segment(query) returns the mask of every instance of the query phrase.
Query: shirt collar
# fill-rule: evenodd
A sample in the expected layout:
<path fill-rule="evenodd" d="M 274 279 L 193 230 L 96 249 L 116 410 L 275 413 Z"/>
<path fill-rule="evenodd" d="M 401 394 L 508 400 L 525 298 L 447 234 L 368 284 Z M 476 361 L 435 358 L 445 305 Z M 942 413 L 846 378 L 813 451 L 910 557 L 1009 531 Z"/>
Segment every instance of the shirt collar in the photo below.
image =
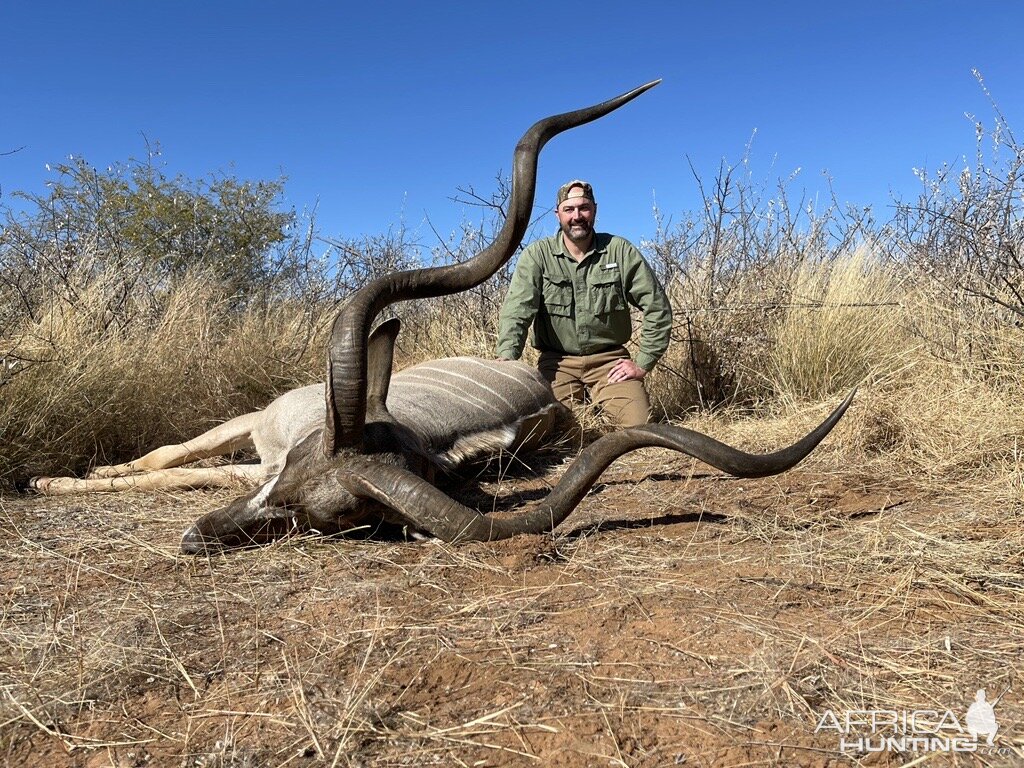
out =
<path fill-rule="evenodd" d="M 596 254 L 604 254 L 607 250 L 608 239 L 600 233 L 595 232 L 591 250 L 584 256 L 584 261 Z M 553 253 L 568 258 L 572 258 L 566 250 L 563 238 L 563 234 L 560 229 L 553 237 L 554 246 L 552 250 Z"/>

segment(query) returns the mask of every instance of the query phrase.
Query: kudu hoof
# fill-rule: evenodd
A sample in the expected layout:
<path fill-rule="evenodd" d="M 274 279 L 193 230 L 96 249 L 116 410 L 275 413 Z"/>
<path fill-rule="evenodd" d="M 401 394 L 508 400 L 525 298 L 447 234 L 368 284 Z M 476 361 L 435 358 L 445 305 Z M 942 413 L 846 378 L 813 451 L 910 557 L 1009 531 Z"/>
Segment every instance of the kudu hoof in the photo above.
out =
<path fill-rule="evenodd" d="M 30 493 L 28 492 L 41 493 L 45 491 L 45 483 L 43 483 L 47 478 L 39 476 L 34 476 L 29 478 L 19 478 L 15 480 L 14 485 L 16 491 L 20 493 Z"/>

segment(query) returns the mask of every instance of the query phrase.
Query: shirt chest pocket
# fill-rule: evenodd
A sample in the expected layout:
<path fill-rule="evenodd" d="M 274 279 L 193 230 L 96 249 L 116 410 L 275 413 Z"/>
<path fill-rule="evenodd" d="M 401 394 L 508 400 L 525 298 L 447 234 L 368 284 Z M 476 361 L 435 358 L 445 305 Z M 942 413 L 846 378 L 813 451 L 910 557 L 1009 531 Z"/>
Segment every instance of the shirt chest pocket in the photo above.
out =
<path fill-rule="evenodd" d="M 595 315 L 606 314 L 626 310 L 627 306 L 624 293 L 619 276 L 617 272 L 603 273 L 593 276 L 588 286 Z"/>
<path fill-rule="evenodd" d="M 558 316 L 567 317 L 572 316 L 573 298 L 572 282 L 567 278 L 544 275 L 543 292 L 543 301 L 548 314 Z"/>

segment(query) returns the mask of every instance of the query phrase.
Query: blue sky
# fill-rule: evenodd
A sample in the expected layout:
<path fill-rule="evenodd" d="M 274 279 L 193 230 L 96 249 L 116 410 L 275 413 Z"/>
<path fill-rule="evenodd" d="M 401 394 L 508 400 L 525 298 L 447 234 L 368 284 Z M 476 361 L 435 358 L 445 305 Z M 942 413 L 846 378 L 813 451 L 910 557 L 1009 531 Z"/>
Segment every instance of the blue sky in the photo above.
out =
<path fill-rule="evenodd" d="M 700 206 L 690 164 L 709 182 L 721 162 L 738 163 L 750 141 L 753 178 L 770 183 L 798 172 L 788 189 L 824 207 L 827 172 L 841 201 L 872 207 L 885 220 L 893 192 L 908 198 L 920 187 L 912 168 L 973 162 L 974 130 L 966 112 L 992 127 L 993 110 L 970 72 L 976 67 L 1011 124 L 1024 132 L 1023 4 L 1012 2 L 660 2 L 373 3 L 224 1 L 70 2 L 5 3 L 0 39 L 3 104 L 0 135 L 0 203 L 10 204 L 12 190 L 44 191 L 47 167 L 73 154 L 99 167 L 146 154 L 146 141 L 160 145 L 167 172 L 197 177 L 220 171 L 250 179 L 286 177 L 287 207 L 316 209 L 320 232 L 334 238 L 383 232 L 403 221 L 413 237 L 428 246 L 436 242 L 426 219 L 444 234 L 480 214 L 449 200 L 461 185 L 489 194 L 498 172 L 509 168 L 513 144 L 533 120 L 588 105 L 660 76 L 662 85 L 608 118 L 555 138 L 540 159 L 539 202 L 547 207 L 561 181 L 580 176 L 596 185 L 600 228 L 638 240 L 654 233 L 653 203 L 675 218 Z"/>

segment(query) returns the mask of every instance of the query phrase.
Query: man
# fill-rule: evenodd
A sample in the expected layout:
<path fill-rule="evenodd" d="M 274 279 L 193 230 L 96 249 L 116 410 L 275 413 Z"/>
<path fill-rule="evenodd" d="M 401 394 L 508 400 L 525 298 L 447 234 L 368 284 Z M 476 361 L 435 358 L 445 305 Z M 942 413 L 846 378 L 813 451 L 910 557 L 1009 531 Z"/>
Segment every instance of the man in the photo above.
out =
<path fill-rule="evenodd" d="M 575 179 L 558 189 L 556 211 L 560 231 L 555 236 L 534 242 L 522 252 L 500 313 L 497 355 L 500 359 L 518 359 L 523 351 L 528 328 L 533 325 L 533 344 L 540 352 L 538 367 L 561 402 L 582 401 L 585 392 L 618 426 L 629 427 L 649 422 L 651 406 L 642 380 L 664 354 L 669 342 L 672 318 L 670 304 L 661 285 L 639 251 L 623 238 L 594 231 L 597 207 L 591 184 Z M 643 312 L 639 351 L 634 362 L 623 345 L 631 338 L 630 304 Z"/>

